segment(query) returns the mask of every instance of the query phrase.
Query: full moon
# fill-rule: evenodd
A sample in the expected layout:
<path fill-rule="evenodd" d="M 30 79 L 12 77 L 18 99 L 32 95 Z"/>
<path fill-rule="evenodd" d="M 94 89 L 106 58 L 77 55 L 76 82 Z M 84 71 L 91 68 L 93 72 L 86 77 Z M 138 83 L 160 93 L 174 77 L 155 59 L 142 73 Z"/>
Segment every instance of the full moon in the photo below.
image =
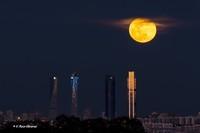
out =
<path fill-rule="evenodd" d="M 145 43 L 149 42 L 154 39 L 157 31 L 155 22 L 151 21 L 150 19 L 142 18 L 137 18 L 133 20 L 130 24 L 129 29 L 129 33 L 131 37 L 132 38 L 137 42 L 144 44 Z"/>

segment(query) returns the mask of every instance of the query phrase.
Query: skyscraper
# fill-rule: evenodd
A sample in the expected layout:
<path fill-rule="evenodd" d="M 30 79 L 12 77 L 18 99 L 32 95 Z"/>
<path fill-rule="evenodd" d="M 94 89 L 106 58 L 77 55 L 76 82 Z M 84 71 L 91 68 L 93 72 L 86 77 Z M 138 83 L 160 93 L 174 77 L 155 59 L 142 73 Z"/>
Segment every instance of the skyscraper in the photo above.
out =
<path fill-rule="evenodd" d="M 50 99 L 50 103 L 49 114 L 49 118 L 50 120 L 54 119 L 57 115 L 57 106 L 58 92 L 58 81 L 57 77 L 53 77 L 53 79 L 51 79 L 51 86 Z"/>
<path fill-rule="evenodd" d="M 129 118 L 135 118 L 136 116 L 136 80 L 134 71 L 129 71 L 128 74 L 127 84 L 128 88 L 128 101 L 129 107 L 128 105 L 129 109 Z"/>
<path fill-rule="evenodd" d="M 78 108 L 78 102 L 77 104 L 78 100 L 78 89 L 79 81 L 79 77 L 77 73 L 74 73 L 72 74 L 70 79 L 71 79 L 72 93 L 72 102 L 71 113 L 73 116 L 77 116 L 77 110 L 78 112 L 77 106 Z"/>
<path fill-rule="evenodd" d="M 113 119 L 115 116 L 115 80 L 114 76 L 110 75 L 106 75 L 105 80 L 105 116 L 109 119 Z"/>

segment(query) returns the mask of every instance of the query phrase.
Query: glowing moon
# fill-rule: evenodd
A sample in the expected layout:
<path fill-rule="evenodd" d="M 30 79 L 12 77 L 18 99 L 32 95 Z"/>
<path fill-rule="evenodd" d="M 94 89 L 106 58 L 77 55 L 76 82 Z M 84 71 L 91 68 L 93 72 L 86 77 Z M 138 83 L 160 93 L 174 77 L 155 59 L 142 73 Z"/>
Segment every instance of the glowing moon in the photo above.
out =
<path fill-rule="evenodd" d="M 137 42 L 141 43 L 145 43 L 149 42 L 155 38 L 157 30 L 156 28 L 156 24 L 152 21 L 150 19 L 138 18 L 136 19 L 134 19 L 130 24 L 129 29 L 129 33 L 131 37 L 132 38 Z"/>

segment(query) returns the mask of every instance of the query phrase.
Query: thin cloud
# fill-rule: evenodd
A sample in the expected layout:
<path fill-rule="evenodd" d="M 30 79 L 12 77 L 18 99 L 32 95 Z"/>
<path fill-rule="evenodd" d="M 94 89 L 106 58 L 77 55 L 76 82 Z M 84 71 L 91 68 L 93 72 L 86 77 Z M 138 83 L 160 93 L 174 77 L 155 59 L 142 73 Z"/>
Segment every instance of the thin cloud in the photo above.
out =
<path fill-rule="evenodd" d="M 156 26 L 157 26 L 157 30 L 162 32 L 167 30 L 173 27 L 177 27 L 179 25 L 177 21 L 177 20 L 170 18 L 155 18 L 139 17 L 134 17 L 130 18 L 127 18 L 115 20 L 109 20 L 97 21 L 100 23 L 108 26 L 112 26 L 123 30 L 124 28 L 124 30 L 128 30 L 130 24 L 134 19 L 139 18 L 143 18 L 153 20 L 151 21 L 155 22 Z"/>

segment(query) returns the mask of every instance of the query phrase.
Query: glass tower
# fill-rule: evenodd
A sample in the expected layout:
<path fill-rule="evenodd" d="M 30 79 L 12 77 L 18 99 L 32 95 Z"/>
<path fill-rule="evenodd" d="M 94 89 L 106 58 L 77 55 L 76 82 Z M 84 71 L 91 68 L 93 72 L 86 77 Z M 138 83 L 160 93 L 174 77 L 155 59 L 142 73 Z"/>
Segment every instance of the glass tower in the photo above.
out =
<path fill-rule="evenodd" d="M 115 77 L 111 75 L 106 75 L 105 80 L 105 114 L 106 118 L 111 119 L 115 118 Z"/>
<path fill-rule="evenodd" d="M 78 102 L 78 91 L 79 79 L 79 75 L 77 73 L 73 73 L 70 78 L 71 82 L 72 90 L 72 102 L 71 113 L 73 116 L 77 116 L 77 109 L 78 105 L 77 100 Z"/>
<path fill-rule="evenodd" d="M 51 119 L 51 120 L 55 118 L 56 118 L 57 114 L 57 104 L 58 90 L 58 81 L 57 77 L 53 77 L 53 79 L 51 79 L 51 87 L 50 98 L 50 102 L 49 115 L 49 119 Z"/>
<path fill-rule="evenodd" d="M 129 112 L 128 110 L 129 114 L 129 117 L 130 119 L 135 118 L 136 114 L 136 80 L 134 71 L 129 71 L 128 74 L 127 84 L 128 88 L 128 102 Z"/>

